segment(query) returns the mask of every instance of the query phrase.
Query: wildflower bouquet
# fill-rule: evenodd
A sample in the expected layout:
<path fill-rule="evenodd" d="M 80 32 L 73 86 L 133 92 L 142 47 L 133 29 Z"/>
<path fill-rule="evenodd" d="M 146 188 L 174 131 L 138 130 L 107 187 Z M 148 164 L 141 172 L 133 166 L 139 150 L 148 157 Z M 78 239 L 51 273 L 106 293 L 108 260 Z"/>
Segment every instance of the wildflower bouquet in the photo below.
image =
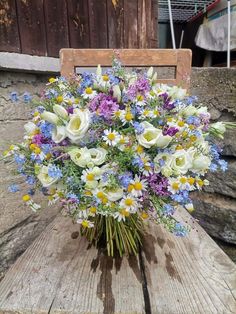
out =
<path fill-rule="evenodd" d="M 211 125 L 209 122 L 210 116 L 206 108 L 198 104 L 196 97 L 187 96 L 184 89 L 155 83 L 157 76 L 151 68 L 145 73 L 128 72 L 122 67 L 119 60 L 114 59 L 112 68 L 104 72 L 99 65 L 95 73 L 82 73 L 68 81 L 62 77 L 50 79 L 43 96 L 33 113 L 33 119 L 25 125 L 24 143 L 13 145 L 4 154 L 15 161 L 19 172 L 31 186 L 29 193 L 23 196 L 23 200 L 36 212 L 41 207 L 33 201 L 32 196 L 38 189 L 48 196 L 49 204 L 60 201 L 63 213 L 72 217 L 73 221 L 81 225 L 81 233 L 93 244 L 105 243 L 108 255 L 113 255 L 117 249 L 121 257 L 124 254 L 137 253 L 146 221 L 151 220 L 162 224 L 171 232 L 178 236 L 183 236 L 188 232 L 189 228 L 176 220 L 174 213 L 180 205 L 191 211 L 193 206 L 188 192 L 200 189 L 209 182 L 203 177 L 209 169 L 214 171 L 219 167 L 224 170 L 228 167 L 224 161 L 219 159 L 220 148 L 214 143 L 214 137 L 222 137 L 225 130 L 225 124 L 220 122 Z M 16 186 L 11 186 L 10 191 L 17 191 Z"/>

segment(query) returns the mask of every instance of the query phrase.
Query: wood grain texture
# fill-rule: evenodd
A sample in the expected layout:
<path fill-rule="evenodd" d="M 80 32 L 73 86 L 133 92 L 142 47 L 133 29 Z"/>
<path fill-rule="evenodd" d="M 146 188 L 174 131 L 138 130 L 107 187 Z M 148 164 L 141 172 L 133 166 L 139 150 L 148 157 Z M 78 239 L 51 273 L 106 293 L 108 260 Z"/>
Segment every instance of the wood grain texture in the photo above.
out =
<path fill-rule="evenodd" d="M 93 48 L 104 48 L 108 47 L 108 35 L 107 14 L 107 9 L 106 0 L 89 0 L 88 2 L 89 14 L 89 18 L 90 40 L 90 47 Z"/>
<path fill-rule="evenodd" d="M 123 64 L 127 66 L 141 67 L 156 66 L 176 66 L 176 79 L 162 79 L 157 81 L 163 83 L 180 85 L 182 87 L 188 89 L 190 84 L 191 64 L 191 51 L 187 49 L 181 49 L 177 50 L 169 49 L 120 49 L 120 56 Z M 60 53 L 61 73 L 63 76 L 68 77 L 73 74 L 76 66 L 86 67 L 87 66 L 97 66 L 97 64 L 104 66 L 111 66 L 112 58 L 115 52 L 111 49 L 61 49 Z"/>
<path fill-rule="evenodd" d="M 67 11 L 67 4 L 66 0 L 58 0 L 54 1 L 48 0 L 44 0 L 44 5 L 45 23 L 46 27 L 47 45 L 47 50 L 48 56 L 57 57 L 59 56 L 59 51 L 61 47 L 70 47 L 69 38 L 68 24 Z"/>
<path fill-rule="evenodd" d="M 138 4 L 137 0 L 128 0 L 130 1 L 125 0 L 124 3 L 124 48 L 138 48 Z"/>
<path fill-rule="evenodd" d="M 107 13 L 108 23 L 108 47 L 111 48 L 123 48 L 124 46 L 124 0 L 113 1 L 111 0 L 107 0 L 107 9 L 108 15 Z"/>
<path fill-rule="evenodd" d="M 69 31 L 70 41 L 70 46 L 73 48 L 90 48 L 89 27 L 88 5 L 88 0 L 69 0 L 68 2 L 67 0 L 68 14 Z"/>
<path fill-rule="evenodd" d="M 17 8 L 17 16 L 19 25 L 19 29 L 22 53 L 34 55 L 46 55 L 46 39 L 45 24 L 43 6 L 43 0 L 38 0 L 32 1 L 26 0 L 24 1 L 20 0 L 16 0 Z"/>
<path fill-rule="evenodd" d="M 92 248 L 88 249 L 88 244 L 86 240 L 79 237 L 79 225 L 73 225 L 70 219 L 61 217 L 55 219 L 16 262 L 6 275 L 0 284 L 0 313 L 32 313 L 36 314 L 41 313 L 72 313 L 76 314 L 85 313 L 125 313 L 129 314 L 134 313 L 144 313 L 144 302 L 142 286 L 142 275 L 140 271 L 138 259 L 134 257 L 121 259 L 117 258 L 113 259 L 105 256 L 102 252 Z"/>
<path fill-rule="evenodd" d="M 17 52 L 21 52 L 21 47 L 20 42 L 19 31 L 17 21 L 16 9 L 15 0 L 0 0 L 0 51 Z"/>
<path fill-rule="evenodd" d="M 176 237 L 165 230 L 160 226 L 151 225 L 144 243 L 143 258 L 146 275 L 152 313 L 175 314 L 211 314 L 236 313 L 236 269 L 235 265 L 218 246 L 197 223 L 193 221 L 190 215 L 186 211 L 182 210 L 178 218 L 182 221 L 186 221 L 194 228 L 187 237 L 183 238 Z"/>

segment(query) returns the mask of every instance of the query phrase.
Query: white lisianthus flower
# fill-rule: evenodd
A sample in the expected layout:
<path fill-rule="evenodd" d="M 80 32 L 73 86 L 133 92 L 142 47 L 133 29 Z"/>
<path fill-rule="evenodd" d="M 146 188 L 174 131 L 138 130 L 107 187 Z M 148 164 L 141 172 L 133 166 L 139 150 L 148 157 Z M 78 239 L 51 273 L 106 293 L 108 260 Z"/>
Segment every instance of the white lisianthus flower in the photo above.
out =
<path fill-rule="evenodd" d="M 24 128 L 27 134 L 32 134 L 37 128 L 38 127 L 34 124 L 36 123 L 31 122 L 27 122 L 24 126 Z"/>
<path fill-rule="evenodd" d="M 119 85 L 114 85 L 112 89 L 113 89 L 113 97 L 117 98 L 117 101 L 120 102 L 121 98 L 121 91 Z"/>
<path fill-rule="evenodd" d="M 52 131 L 52 139 L 55 143 L 59 143 L 65 139 L 66 137 L 66 130 L 64 126 L 55 126 L 53 130 Z"/>
<path fill-rule="evenodd" d="M 186 117 L 192 116 L 193 115 L 197 112 L 197 108 L 192 105 L 188 105 L 190 106 L 185 107 L 182 112 L 182 114 Z"/>
<path fill-rule="evenodd" d="M 59 120 L 58 116 L 54 113 L 47 111 L 43 111 L 41 114 L 41 118 L 46 121 L 48 122 L 56 125 L 59 121 Z"/>
<path fill-rule="evenodd" d="M 209 168 L 211 163 L 211 159 L 207 156 L 200 154 L 201 155 L 197 155 L 193 160 L 192 166 L 192 170 L 197 172 L 203 170 L 205 170 Z"/>
<path fill-rule="evenodd" d="M 187 173 L 187 172 L 191 167 L 192 169 L 193 155 L 195 151 L 191 149 L 187 150 L 189 151 L 182 150 L 178 150 L 173 154 L 171 159 L 170 166 L 173 171 L 176 175 L 183 174 Z"/>
<path fill-rule="evenodd" d="M 110 189 L 105 189 L 105 193 L 109 201 L 113 202 L 117 201 L 122 198 L 124 193 L 122 188 L 116 188 L 118 189 L 108 190 Z"/>
<path fill-rule="evenodd" d="M 104 163 L 107 155 L 107 151 L 103 148 L 99 147 L 97 148 L 95 148 L 89 149 L 90 154 L 91 158 L 91 163 L 92 161 L 94 165 L 100 165 Z"/>
<path fill-rule="evenodd" d="M 85 168 L 90 161 L 91 163 L 91 155 L 88 149 L 89 148 L 83 147 L 85 148 L 77 148 L 71 149 L 68 153 L 72 161 L 77 165 L 83 168 Z"/>
<path fill-rule="evenodd" d="M 181 100 L 185 98 L 186 96 L 186 89 L 183 89 L 179 87 L 175 86 L 171 87 L 169 91 L 169 95 L 173 98 Z"/>
<path fill-rule="evenodd" d="M 198 115 L 201 114 L 208 114 L 208 108 L 205 106 L 203 106 L 197 109 L 197 113 Z"/>
<path fill-rule="evenodd" d="M 70 120 L 66 128 L 67 135 L 72 142 L 75 143 L 79 141 L 85 134 L 87 131 L 89 127 L 90 121 L 90 114 L 89 110 L 86 109 L 86 110 L 75 109 L 73 114 L 70 116 Z"/>
<path fill-rule="evenodd" d="M 210 132 L 214 133 L 215 134 L 220 138 L 223 139 L 223 136 L 226 130 L 226 128 L 223 122 L 217 122 L 210 125 Z"/>
<path fill-rule="evenodd" d="M 53 178 L 48 175 L 48 166 L 42 166 L 40 169 L 38 174 L 37 177 L 41 183 L 43 187 L 48 187 L 57 182 L 58 180 L 58 178 Z"/>
<path fill-rule="evenodd" d="M 55 114 L 63 119 L 67 119 L 68 118 L 68 114 L 67 110 L 62 106 L 57 104 L 53 106 L 53 110 Z"/>
<path fill-rule="evenodd" d="M 169 135 L 165 136 L 162 134 L 162 130 L 155 128 L 153 125 L 146 121 L 142 122 L 139 124 L 144 128 L 144 132 L 138 135 L 136 135 L 136 137 L 140 145 L 141 145 L 144 147 L 149 148 L 154 145 L 160 148 L 163 148 L 167 146 L 170 142 L 172 138 Z"/>

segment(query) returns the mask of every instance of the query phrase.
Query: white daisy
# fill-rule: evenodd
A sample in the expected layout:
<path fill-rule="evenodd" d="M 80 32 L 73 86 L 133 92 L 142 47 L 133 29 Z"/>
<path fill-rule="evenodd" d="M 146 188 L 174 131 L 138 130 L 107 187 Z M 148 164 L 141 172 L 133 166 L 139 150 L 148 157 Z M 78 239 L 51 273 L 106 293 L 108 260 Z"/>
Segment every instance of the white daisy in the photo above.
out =
<path fill-rule="evenodd" d="M 119 222 L 123 220 L 124 222 L 127 216 L 128 217 L 130 215 L 129 211 L 125 210 L 127 209 L 121 208 L 119 211 L 114 213 L 114 218 L 118 220 Z"/>
<path fill-rule="evenodd" d="M 133 121 L 134 117 L 132 113 L 130 112 L 132 111 L 126 110 L 128 111 L 124 110 L 120 110 L 120 119 L 123 123 L 123 125 L 127 123 L 129 123 Z"/>
<path fill-rule="evenodd" d="M 102 137 L 103 139 L 106 143 L 107 144 L 111 146 L 116 146 L 119 142 L 121 138 L 121 136 L 118 132 L 113 130 L 113 132 L 111 129 L 107 130 L 107 128 L 104 132 L 104 135 Z"/>
<path fill-rule="evenodd" d="M 135 196 L 135 197 L 142 196 L 143 192 L 146 190 L 147 184 L 146 180 L 141 180 L 141 178 L 139 176 L 135 175 L 135 178 L 130 182 L 130 186 L 131 194 Z"/>
<path fill-rule="evenodd" d="M 123 198 L 120 202 L 120 206 L 125 209 L 131 213 L 133 213 L 137 212 L 138 204 L 135 198 L 131 195 L 127 195 L 127 196 Z"/>
<path fill-rule="evenodd" d="M 84 91 L 84 93 L 82 93 L 83 98 L 88 99 L 93 99 L 97 94 L 98 93 L 91 88 L 92 87 L 87 87 Z"/>
<path fill-rule="evenodd" d="M 145 106 L 146 102 L 144 96 L 142 95 L 137 95 L 135 102 L 135 105 L 143 107 L 141 106 Z"/>

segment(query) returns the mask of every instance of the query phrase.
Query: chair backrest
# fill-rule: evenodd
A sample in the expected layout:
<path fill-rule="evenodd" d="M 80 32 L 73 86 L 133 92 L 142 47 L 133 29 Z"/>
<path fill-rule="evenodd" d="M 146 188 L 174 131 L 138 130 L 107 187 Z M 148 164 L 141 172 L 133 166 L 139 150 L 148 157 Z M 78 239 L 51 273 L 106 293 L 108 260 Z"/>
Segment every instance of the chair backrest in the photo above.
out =
<path fill-rule="evenodd" d="M 190 83 L 192 52 L 188 49 L 179 49 L 175 50 L 171 49 L 120 49 L 119 54 L 122 62 L 125 66 L 140 67 L 147 67 L 151 66 L 164 67 L 175 67 L 175 78 L 167 79 L 159 79 L 158 82 L 162 83 L 178 85 L 188 90 Z M 112 60 L 114 53 L 114 49 L 61 49 L 60 53 L 61 71 L 62 76 L 68 77 L 74 74 L 76 67 L 94 67 L 99 64 L 102 66 L 111 66 Z"/>

